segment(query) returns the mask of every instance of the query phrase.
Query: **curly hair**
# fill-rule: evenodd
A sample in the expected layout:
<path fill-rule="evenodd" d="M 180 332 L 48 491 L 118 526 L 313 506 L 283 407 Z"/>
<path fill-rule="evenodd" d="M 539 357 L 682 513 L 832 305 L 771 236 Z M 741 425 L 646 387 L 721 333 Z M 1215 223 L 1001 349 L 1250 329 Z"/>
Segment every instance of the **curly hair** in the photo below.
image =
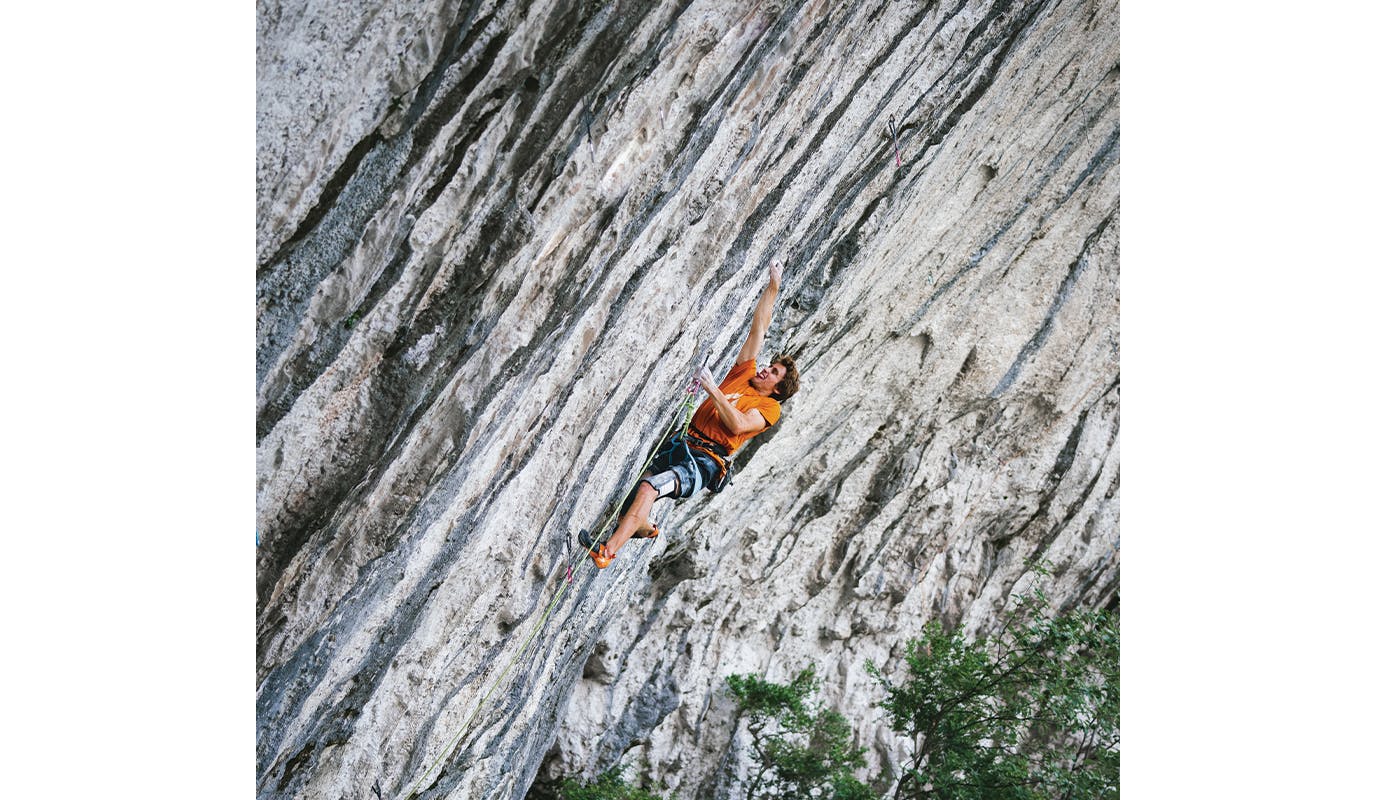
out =
<path fill-rule="evenodd" d="M 800 387 L 800 373 L 796 366 L 793 357 L 786 355 L 775 358 L 774 362 L 783 365 L 785 369 L 785 373 L 773 390 L 772 396 L 781 403 L 785 401 L 796 393 Z"/>

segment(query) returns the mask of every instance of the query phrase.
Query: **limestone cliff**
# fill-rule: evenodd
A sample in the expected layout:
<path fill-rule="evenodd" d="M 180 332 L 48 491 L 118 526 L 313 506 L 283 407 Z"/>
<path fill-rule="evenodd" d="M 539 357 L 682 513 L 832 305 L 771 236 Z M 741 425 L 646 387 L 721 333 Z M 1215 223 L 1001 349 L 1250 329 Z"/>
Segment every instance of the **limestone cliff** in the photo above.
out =
<path fill-rule="evenodd" d="M 528 2 L 398 0 L 370 5 L 268 0 L 258 4 L 258 796 L 266 798 L 463 797 L 523 797 L 538 774 L 591 773 L 618 762 L 665 782 L 682 798 L 728 796 L 743 736 L 723 687 L 726 674 L 757 671 L 781 680 L 814 662 L 828 698 L 859 724 L 875 778 L 898 765 L 908 744 L 882 731 L 864 659 L 895 669 L 903 641 L 933 617 L 987 631 L 1041 560 L 1060 607 L 1115 605 L 1118 591 L 1118 407 L 1119 88 L 1116 3 L 1087 0 Z M 766 352 L 795 354 L 804 376 L 780 423 L 745 449 L 729 490 L 656 508 L 667 535 L 633 543 L 601 574 L 585 563 L 568 585 L 569 537 L 616 503 L 673 413 L 699 351 L 721 375 L 741 344 L 771 257 L 788 264 Z"/>

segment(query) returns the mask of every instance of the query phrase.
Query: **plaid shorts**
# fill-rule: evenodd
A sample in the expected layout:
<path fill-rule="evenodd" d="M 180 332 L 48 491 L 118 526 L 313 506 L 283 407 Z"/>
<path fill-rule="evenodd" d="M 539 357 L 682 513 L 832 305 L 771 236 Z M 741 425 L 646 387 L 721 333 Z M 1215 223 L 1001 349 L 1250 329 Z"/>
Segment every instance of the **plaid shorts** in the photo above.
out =
<path fill-rule="evenodd" d="M 709 455 L 689 447 L 682 438 L 676 435 L 663 442 L 650 461 L 645 473 L 653 479 L 670 472 L 677 478 L 677 488 L 660 496 L 686 499 L 713 482 L 720 470 L 720 465 Z"/>

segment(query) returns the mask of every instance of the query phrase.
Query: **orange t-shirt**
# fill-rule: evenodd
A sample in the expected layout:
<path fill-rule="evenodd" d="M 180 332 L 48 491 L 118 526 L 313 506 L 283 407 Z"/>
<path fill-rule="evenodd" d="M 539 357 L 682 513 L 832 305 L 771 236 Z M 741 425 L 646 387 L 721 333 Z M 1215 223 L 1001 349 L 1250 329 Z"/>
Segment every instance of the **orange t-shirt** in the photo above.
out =
<path fill-rule="evenodd" d="M 755 408 L 760 411 L 766 422 L 766 427 L 777 423 L 781 415 L 781 405 L 777 399 L 760 393 L 749 385 L 749 380 L 758 372 L 756 362 L 752 359 L 733 367 L 718 386 L 723 394 L 741 393 L 741 397 L 735 401 L 735 407 L 744 414 Z M 691 424 L 697 434 L 724 446 L 731 454 L 748 440 L 763 430 L 748 434 L 733 435 L 723 426 L 714 402 L 708 396 L 693 416 Z"/>

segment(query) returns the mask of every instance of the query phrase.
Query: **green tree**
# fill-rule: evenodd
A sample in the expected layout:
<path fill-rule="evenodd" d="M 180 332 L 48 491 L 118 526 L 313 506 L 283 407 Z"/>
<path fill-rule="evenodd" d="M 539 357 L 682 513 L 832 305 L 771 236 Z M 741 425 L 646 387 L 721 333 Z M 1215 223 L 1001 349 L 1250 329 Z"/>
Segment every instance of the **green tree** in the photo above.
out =
<path fill-rule="evenodd" d="M 622 778 L 623 766 L 619 765 L 600 775 L 589 783 L 570 777 L 563 780 L 559 787 L 559 800 L 671 800 L 649 790 L 628 783 Z"/>
<path fill-rule="evenodd" d="M 1039 589 L 1029 598 L 1019 598 L 1012 620 L 1000 633 L 983 641 L 967 641 L 959 631 L 946 633 L 937 622 L 926 625 L 921 639 L 907 642 L 905 661 L 908 675 L 899 683 L 887 678 L 869 661 L 865 668 L 882 683 L 887 695 L 881 703 L 896 731 L 914 740 L 916 753 L 897 783 L 897 798 L 939 798 L 943 800 L 1027 800 L 1117 797 L 1119 767 L 1119 622 L 1116 613 L 1078 612 L 1054 617 Z"/>
<path fill-rule="evenodd" d="M 787 685 L 774 684 L 755 674 L 727 676 L 728 687 L 738 699 L 750 735 L 754 767 L 749 777 L 747 797 L 774 800 L 815 800 L 820 797 L 841 800 L 872 800 L 878 796 L 853 775 L 853 771 L 864 766 L 863 749 L 852 746 L 853 732 L 845 718 L 811 698 L 818 688 L 815 672 L 810 666 Z"/>

